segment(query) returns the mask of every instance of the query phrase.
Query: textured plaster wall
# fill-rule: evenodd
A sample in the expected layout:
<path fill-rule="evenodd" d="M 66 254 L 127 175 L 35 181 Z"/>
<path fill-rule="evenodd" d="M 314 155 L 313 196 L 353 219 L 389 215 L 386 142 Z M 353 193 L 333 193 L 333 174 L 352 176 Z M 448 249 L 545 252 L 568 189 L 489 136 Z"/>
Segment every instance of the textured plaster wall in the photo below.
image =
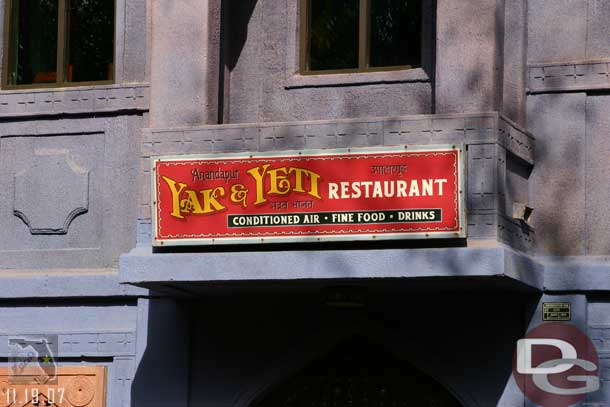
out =
<path fill-rule="evenodd" d="M 587 29 L 587 0 L 529 0 L 528 5 L 529 18 L 528 27 L 528 62 L 554 62 L 568 60 L 578 60 L 585 59 L 587 51 L 586 45 Z"/>
<path fill-rule="evenodd" d="M 221 101 L 223 122 L 232 123 L 326 119 L 432 113 L 475 112 L 501 110 L 517 123 L 525 122 L 525 83 L 524 70 L 526 43 L 526 9 L 524 0 L 454 2 L 445 0 L 425 1 L 423 69 L 400 73 L 353 74 L 298 76 L 299 29 L 297 1 L 248 0 L 225 7 L 223 28 L 224 93 Z"/>
<path fill-rule="evenodd" d="M 131 388 L 136 366 L 138 318 L 135 296 L 148 294 L 119 285 L 117 275 L 118 257 L 135 245 L 135 223 L 138 191 L 139 151 L 141 128 L 147 125 L 149 64 L 147 0 L 116 0 L 115 66 L 116 84 L 58 89 L 34 89 L 30 91 L 0 90 L 0 285 L 3 301 L 0 305 L 0 366 L 7 367 L 9 335 L 56 334 L 58 339 L 57 364 L 95 364 L 107 367 L 106 406 L 131 407 Z M 0 16 L 4 13 L 6 2 L 0 0 Z"/>
<path fill-rule="evenodd" d="M 502 98 L 501 81 L 502 76 L 503 10 L 503 1 L 493 1 L 481 0 L 462 2 L 450 0 L 438 0 L 437 13 L 437 24 L 436 97 L 437 113 L 488 111 L 499 110 Z"/>
<path fill-rule="evenodd" d="M 585 106 L 586 96 L 583 92 L 571 94 L 550 94 L 530 96 L 528 100 L 528 126 L 537 137 L 536 162 L 530 181 L 530 195 L 535 213 L 532 216 L 532 223 L 537 233 L 537 245 L 541 254 L 571 255 L 585 255 L 585 151 L 586 147 L 585 132 Z"/>
<path fill-rule="evenodd" d="M 555 1 L 535 0 L 528 3 L 528 52 L 530 91 L 536 93 L 528 95 L 528 129 L 535 134 L 537 143 L 536 162 L 530 184 L 530 194 L 534 211 L 532 221 L 537 233 L 538 253 L 546 255 L 580 255 L 601 256 L 610 254 L 609 231 L 610 221 L 608 199 L 610 188 L 607 181 L 610 174 L 608 155 L 610 147 L 610 100 L 606 94 L 610 86 L 607 60 L 610 56 L 607 22 L 610 18 L 609 2 L 594 0 L 565 0 Z"/>
<path fill-rule="evenodd" d="M 526 118 L 526 78 L 527 46 L 528 42 L 527 35 L 527 0 L 505 0 L 505 5 L 503 27 L 504 27 L 503 46 L 503 70 L 502 93 L 502 112 L 510 119 L 520 125 L 525 126 Z"/>
<path fill-rule="evenodd" d="M 220 18 L 216 8 L 217 2 L 213 0 L 189 0 L 185 1 L 161 0 L 151 2 L 152 35 L 151 54 L 151 92 L 151 126 L 160 127 L 185 126 L 210 123 L 216 121 L 216 97 L 218 82 L 218 61 L 217 26 Z"/>
<path fill-rule="evenodd" d="M 598 298 L 592 300 L 588 305 L 587 314 L 588 312 L 588 331 L 587 333 L 594 344 L 599 355 L 600 367 L 600 377 L 601 383 L 600 390 L 590 396 L 587 401 L 595 405 L 606 405 L 610 399 L 610 303 L 607 298 L 603 299 Z"/>
<path fill-rule="evenodd" d="M 586 172 L 585 185 L 586 190 L 585 211 L 585 228 L 587 236 L 586 250 L 588 255 L 606 255 L 610 254 L 610 192 L 610 95 L 591 95 L 586 98 L 586 143 L 585 152 L 586 156 L 585 167 Z M 610 10 L 606 15 L 610 17 Z"/>
<path fill-rule="evenodd" d="M 108 268 L 117 266 L 119 256 L 135 245 L 135 224 L 137 193 L 138 162 L 137 155 L 143 116 L 136 114 L 118 116 L 38 118 L 14 121 L 0 120 L 0 186 L 3 192 L 0 197 L 0 269 L 91 268 Z"/>
<path fill-rule="evenodd" d="M 610 4 L 604 0 L 528 0 L 528 59 L 530 63 L 573 61 L 578 60 L 606 58 L 610 57 L 610 50 L 608 18 L 610 11 Z"/>
<path fill-rule="evenodd" d="M 150 71 L 149 24 L 150 12 L 147 0 L 116 0 L 115 25 L 115 84 L 26 90 L 0 90 L 0 253 L 0 269 L 95 269 L 112 268 L 118 266 L 118 256 L 135 245 L 135 213 L 138 189 L 140 129 L 147 126 L 147 118 Z M 0 0 L 0 17 L 4 15 L 7 1 Z M 4 32 L 4 18 L 0 18 L 0 32 Z"/>
<path fill-rule="evenodd" d="M 357 80 L 357 73 L 346 81 L 319 86 L 310 85 L 299 88 L 286 88 L 292 75 L 297 72 L 289 69 L 290 59 L 295 57 L 294 53 L 296 8 L 287 6 L 293 2 L 270 0 L 245 0 L 228 6 L 229 24 L 228 40 L 229 48 L 224 60 L 228 71 L 225 75 L 229 90 L 224 103 L 225 122 L 236 123 L 266 121 L 285 121 L 384 116 L 426 113 L 432 112 L 432 86 L 431 82 L 350 84 L 352 80 Z"/>

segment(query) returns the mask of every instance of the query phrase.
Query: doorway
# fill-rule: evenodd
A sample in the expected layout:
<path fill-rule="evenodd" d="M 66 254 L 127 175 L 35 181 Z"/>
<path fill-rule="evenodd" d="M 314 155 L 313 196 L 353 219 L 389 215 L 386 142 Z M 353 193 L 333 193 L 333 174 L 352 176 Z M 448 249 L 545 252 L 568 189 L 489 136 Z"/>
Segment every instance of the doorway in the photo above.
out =
<path fill-rule="evenodd" d="M 462 406 L 453 395 L 438 382 L 412 365 L 398 358 L 387 349 L 360 336 L 354 336 L 338 344 L 327 354 L 312 362 L 294 375 L 270 390 L 251 406 L 256 407 L 432 407 L 458 407 Z"/>

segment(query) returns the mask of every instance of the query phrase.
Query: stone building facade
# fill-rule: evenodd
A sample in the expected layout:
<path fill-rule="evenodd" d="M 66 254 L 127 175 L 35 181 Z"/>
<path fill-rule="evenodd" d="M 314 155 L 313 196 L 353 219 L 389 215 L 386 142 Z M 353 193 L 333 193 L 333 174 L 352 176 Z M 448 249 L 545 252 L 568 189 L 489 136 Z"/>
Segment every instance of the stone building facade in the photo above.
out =
<path fill-rule="evenodd" d="M 580 405 L 596 407 L 610 405 L 610 67 L 610 1 L 601 0 L 421 0 L 421 63 L 418 68 L 323 74 L 301 73 L 303 6 L 298 0 L 115 0 L 112 78 L 104 83 L 72 83 L 68 86 L 9 86 L 5 78 L 0 93 L 0 365 L 10 365 L 9 337 L 24 335 L 57 335 L 57 365 L 106 366 L 106 406 L 294 406 L 333 400 L 332 392 L 366 387 L 369 401 L 400 400 L 401 372 L 415 382 L 430 380 L 431 399 L 444 392 L 460 406 L 530 406 L 511 375 L 516 341 L 542 322 L 543 302 L 571 303 L 571 323 L 587 334 L 598 349 L 601 389 L 587 396 Z M 153 250 L 151 243 L 150 158 L 163 155 L 292 150 L 410 144 L 458 144 L 466 146 L 467 239 L 455 241 L 349 243 L 208 249 Z M 10 36 L 15 0 L 0 0 L 4 62 L 11 59 Z M 354 307 L 333 307 L 336 295 L 352 299 Z M 2 78 L 10 77 L 10 63 L 2 64 Z M 376 373 L 369 378 L 357 366 Z"/>

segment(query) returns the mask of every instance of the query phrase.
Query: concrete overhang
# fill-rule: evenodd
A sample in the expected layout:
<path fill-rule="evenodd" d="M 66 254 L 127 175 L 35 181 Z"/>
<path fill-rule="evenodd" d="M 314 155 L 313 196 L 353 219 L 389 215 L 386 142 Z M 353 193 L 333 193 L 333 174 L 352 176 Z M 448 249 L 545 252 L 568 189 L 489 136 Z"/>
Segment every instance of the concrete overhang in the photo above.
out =
<path fill-rule="evenodd" d="M 526 290 L 542 290 L 544 282 L 542 267 L 526 255 L 501 246 L 478 248 L 455 247 L 445 248 L 417 248 L 329 250 L 305 250 L 226 252 L 154 252 L 150 246 L 139 246 L 120 258 L 120 278 L 122 282 L 152 289 L 170 288 L 190 292 L 194 286 L 254 282 L 262 283 L 307 281 L 314 282 L 345 282 L 396 279 L 406 281 L 431 280 L 450 287 L 453 283 L 458 284 L 472 280 L 510 289 L 520 287 Z"/>
<path fill-rule="evenodd" d="M 610 259 L 606 256 L 576 256 L 574 257 L 543 257 L 539 258 L 540 262 L 544 265 L 544 290 L 550 292 L 585 292 L 589 293 L 602 292 L 610 292 Z"/>

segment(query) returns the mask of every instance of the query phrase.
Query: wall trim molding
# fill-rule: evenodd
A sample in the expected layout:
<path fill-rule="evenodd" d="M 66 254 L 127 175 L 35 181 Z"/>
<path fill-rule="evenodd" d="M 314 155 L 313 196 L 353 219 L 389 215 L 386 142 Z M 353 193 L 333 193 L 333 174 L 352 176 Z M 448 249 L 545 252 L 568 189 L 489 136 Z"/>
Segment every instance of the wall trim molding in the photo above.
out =
<path fill-rule="evenodd" d="M 591 60 L 549 63 L 543 63 L 529 64 L 527 69 L 528 77 L 528 94 L 563 92 L 606 90 L 610 89 L 610 59 L 603 59 L 601 60 Z"/>
<path fill-rule="evenodd" d="M 101 85 L 63 88 L 54 88 L 19 90 L 10 90 L 0 91 L 0 119 L 18 117 L 30 117 L 69 114 L 83 114 L 106 113 L 125 111 L 149 111 L 149 83 L 133 83 L 131 84 Z"/>

